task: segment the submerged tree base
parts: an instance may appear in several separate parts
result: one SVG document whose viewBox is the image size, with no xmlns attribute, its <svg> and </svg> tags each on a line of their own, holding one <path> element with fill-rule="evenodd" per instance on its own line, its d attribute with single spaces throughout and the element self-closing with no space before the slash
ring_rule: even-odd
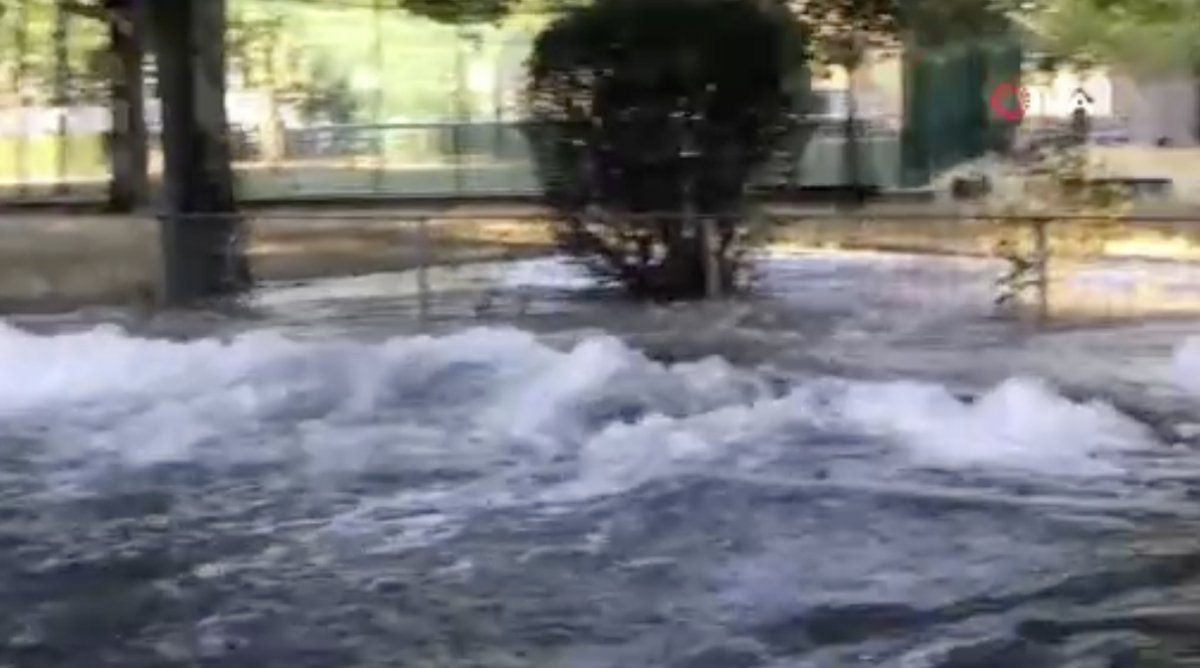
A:
<svg viewBox="0 0 1200 668">
<path fill-rule="evenodd" d="M 654 224 L 592 220 L 573 218 L 556 229 L 556 238 L 560 247 L 573 256 L 579 257 L 588 269 L 603 280 L 619 283 L 635 298 L 673 301 L 710 297 L 709 267 L 718 273 L 715 286 L 723 296 L 738 290 L 738 277 L 745 264 L 742 254 L 733 252 L 733 234 L 719 234 L 715 257 L 709 258 L 709 251 L 700 230 L 686 230 L 676 221 L 667 220 Z M 726 229 L 732 232 L 732 225 L 725 225 Z"/>
</svg>

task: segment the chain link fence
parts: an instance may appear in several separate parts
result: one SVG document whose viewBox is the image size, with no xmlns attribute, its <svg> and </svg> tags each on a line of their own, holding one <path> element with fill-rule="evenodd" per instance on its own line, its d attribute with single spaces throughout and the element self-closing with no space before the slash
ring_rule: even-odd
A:
<svg viewBox="0 0 1200 668">
<path fill-rule="evenodd" d="M 524 134 L 520 96 L 524 83 L 524 64 L 538 32 L 554 14 L 522 14 L 495 26 L 447 26 L 410 16 L 389 3 L 299 2 L 292 0 L 229 0 L 226 112 L 240 194 L 246 201 L 358 196 L 440 198 L 538 194 L 539 184 Z M 100 18 L 79 13 L 74 4 L 55 0 L 15 0 L 0 16 L 0 203 L 61 201 L 104 202 L 111 174 L 110 138 L 112 129 L 110 26 Z M 812 117 L 799 122 L 797 137 L 812 135 L 810 142 L 786 141 L 764 182 L 828 187 L 844 181 L 844 118 Z M 862 121 L 857 130 L 863 182 L 893 187 L 900 179 L 898 124 Z M 154 58 L 146 58 L 143 66 L 151 184 L 161 179 L 160 115 Z"/>
</svg>

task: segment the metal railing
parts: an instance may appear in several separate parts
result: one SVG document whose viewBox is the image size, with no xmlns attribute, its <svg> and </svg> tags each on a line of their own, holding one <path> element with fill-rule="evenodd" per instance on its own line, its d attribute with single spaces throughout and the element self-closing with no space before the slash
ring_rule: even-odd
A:
<svg viewBox="0 0 1200 668">
<path fill-rule="evenodd" d="M 1200 220 L 1168 214 L 1109 220 L 1077 215 L 1026 217 L 987 216 L 925 206 L 869 207 L 849 211 L 817 206 L 793 207 L 771 206 L 747 218 L 751 256 L 799 258 L 796 278 L 762 288 L 836 303 L 847 281 L 877 304 L 936 310 L 950 303 L 970 303 L 985 311 L 998 301 L 1022 314 L 1053 319 L 1068 317 L 1113 318 L 1200 314 Z M 554 214 L 536 206 L 423 211 L 405 207 L 366 210 L 297 208 L 245 213 L 243 246 L 211 236 L 212 247 L 191 250 L 212 255 L 212 266 L 236 273 L 231 251 L 245 251 L 257 286 L 274 286 L 311 279 L 376 274 L 394 290 L 371 298 L 408 304 L 414 315 L 434 320 L 486 311 L 497 316 L 519 301 L 502 275 L 512 270 L 511 260 L 559 257 Z M 0 302 L 13 308 L 150 299 L 161 291 L 165 269 L 156 219 L 141 217 L 76 217 L 28 212 L 6 218 L 0 250 Z M 204 225 L 204 216 L 176 217 L 174 223 Z M 788 274 L 789 261 L 760 266 Z M 853 274 L 837 274 L 841 264 L 857 268 Z M 682 213 L 648 214 L 662 220 Z M 693 213 L 693 223 L 707 219 Z"/>
<path fill-rule="evenodd" d="M 773 208 L 750 215 L 744 242 L 753 256 L 815 257 L 817 266 L 832 258 L 871 268 L 852 280 L 872 282 L 859 288 L 881 302 L 937 310 L 945 303 L 972 300 L 982 309 L 992 306 L 1035 319 L 1135 317 L 1200 314 L 1200 222 L 1149 216 L 1114 221 L 1093 216 L 1029 217 L 971 216 L 962 212 L 882 209 L 853 211 L 817 207 Z M 437 315 L 439 300 L 449 298 L 459 306 L 446 312 L 462 315 L 462 303 L 493 302 L 505 286 L 488 283 L 512 259 L 560 256 L 556 227 L 559 216 L 527 206 L 469 212 L 357 211 L 284 211 L 247 216 L 246 249 L 255 278 L 266 283 L 339 275 L 394 274 L 419 315 Z M 678 219 L 700 233 L 715 216 L 682 212 L 627 215 L 625 221 Z M 802 281 L 786 285 L 788 291 L 810 290 Z M 602 225 L 606 222 L 581 213 L 581 221 Z M 212 250 L 225 258 L 229 245 Z M 1124 276 L 1114 288 L 1113 275 Z"/>
</svg>

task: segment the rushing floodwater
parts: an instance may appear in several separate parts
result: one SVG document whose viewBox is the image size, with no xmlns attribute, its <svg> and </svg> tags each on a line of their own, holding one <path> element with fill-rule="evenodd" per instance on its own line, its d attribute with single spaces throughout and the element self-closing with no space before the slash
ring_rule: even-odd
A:
<svg viewBox="0 0 1200 668">
<path fill-rule="evenodd" d="M 125 331 L 87 314 L 0 326 L 0 666 L 458 667 L 705 668 L 884 666 L 946 668 L 1200 666 L 1200 340 L 1200 321 L 1038 331 L 988 312 L 991 267 L 968 262 L 831 256 L 770 262 L 757 299 L 726 306 L 649 307 L 578 295 L 585 283 L 554 262 L 461 271 L 423 327 L 415 323 L 410 277 L 372 277 L 268 289 L 248 317 L 162 319 Z M 481 302 L 477 284 L 502 285 Z"/>
</svg>

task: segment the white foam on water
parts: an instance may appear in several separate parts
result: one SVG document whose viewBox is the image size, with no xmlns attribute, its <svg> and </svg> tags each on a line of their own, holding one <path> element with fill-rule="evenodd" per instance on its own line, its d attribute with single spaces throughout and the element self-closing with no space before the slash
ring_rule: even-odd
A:
<svg viewBox="0 0 1200 668">
<path fill-rule="evenodd" d="M 564 493 L 574 497 L 613 492 L 647 480 L 698 468 L 712 473 L 768 470 L 783 456 L 825 433 L 847 434 L 888 445 L 897 456 L 917 466 L 999 468 L 1055 475 L 1104 475 L 1118 470 L 1119 454 L 1154 444 L 1145 428 L 1101 402 L 1073 402 L 1037 380 L 1012 378 L 970 402 L 937 384 L 809 379 L 778 397 L 760 376 L 717 359 L 670 365 L 654 362 L 611 336 L 590 337 L 566 350 L 551 348 L 532 335 L 515 329 L 479 328 L 439 337 L 401 337 L 381 343 L 296 341 L 268 331 L 228 339 L 175 342 L 134 338 L 114 328 L 42 337 L 0 325 L 0 424 L 36 425 L 65 447 L 97 449 L 137 464 L 210 456 L 229 457 L 286 457 L 302 451 L 318 469 L 373 467 L 398 459 L 415 464 L 427 458 L 472 463 L 511 482 L 539 466 L 574 466 Z M 1183 349 L 1178 364 L 1195 365 L 1195 352 Z"/>
<path fill-rule="evenodd" d="M 390 272 L 322 279 L 317 281 L 288 284 L 266 284 L 254 294 L 253 301 L 254 305 L 261 308 L 283 310 L 318 303 L 335 303 L 339 300 L 370 299 L 385 296 L 393 299 L 418 294 L 418 285 L 415 272 Z"/>
<path fill-rule="evenodd" d="M 501 281 L 504 286 L 512 288 L 544 288 L 569 290 L 574 289 L 585 289 L 597 286 L 597 280 L 578 265 L 562 257 L 548 257 L 511 263 L 506 269 Z"/>
<path fill-rule="evenodd" d="M 805 429 L 882 441 L 898 449 L 911 465 L 950 469 L 977 468 L 1069 477 L 1121 474 L 1124 470 L 1118 455 L 1156 446 L 1150 430 L 1101 401 L 1075 402 L 1060 395 L 1042 381 L 1011 378 L 973 400 L 959 398 L 942 386 L 930 383 L 821 381 L 801 386 L 781 398 L 721 407 L 712 411 L 676 419 L 655 415 L 634 424 L 615 424 L 585 442 L 583 475 L 559 491 L 571 499 L 616 492 L 659 476 L 705 467 L 727 472 L 772 473 L 783 448 L 812 446 L 790 444 L 787 436 Z"/>
<path fill-rule="evenodd" d="M 1200 337 L 1193 337 L 1188 339 L 1176 349 L 1172 362 L 1172 377 L 1176 384 L 1183 390 L 1200 396 Z"/>
<path fill-rule="evenodd" d="M 555 256 L 543 258 L 497 263 L 492 262 L 446 267 L 431 267 L 428 276 L 434 290 L 467 284 L 482 290 L 537 288 L 564 290 L 576 290 L 596 287 L 597 281 L 580 266 L 563 257 Z M 269 285 L 255 295 L 255 304 L 265 308 L 282 309 L 315 303 L 334 303 L 345 300 L 415 296 L 419 289 L 416 271 L 374 273 L 358 276 L 327 278 L 312 282 L 289 285 Z"/>
<path fill-rule="evenodd" d="M 903 444 L 915 458 L 937 465 L 1001 466 L 1062 474 L 1114 471 L 1111 464 L 1096 457 L 1105 453 L 1142 449 L 1155 443 L 1149 430 L 1101 401 L 1074 402 L 1056 393 L 1049 385 L 1035 379 L 1014 378 L 1003 382 L 971 402 L 957 397 L 941 386 L 924 383 L 855 384 L 848 387 L 836 405 L 836 414 L 850 426 Z"/>
</svg>

